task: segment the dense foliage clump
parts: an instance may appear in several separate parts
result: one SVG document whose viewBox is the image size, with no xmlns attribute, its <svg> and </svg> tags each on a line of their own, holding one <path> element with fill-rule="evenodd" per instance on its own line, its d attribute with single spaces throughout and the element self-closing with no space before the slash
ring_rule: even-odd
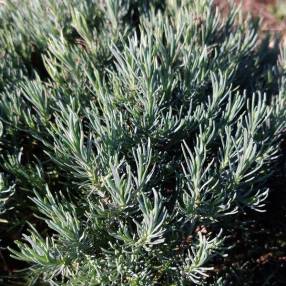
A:
<svg viewBox="0 0 286 286">
<path fill-rule="evenodd" d="M 25 273 L 12 275 L 11 279 L 24 279 L 35 285 L 46 282 L 50 285 L 158 285 L 228 284 L 221 278 L 206 279 L 218 258 L 228 255 L 227 235 L 230 219 L 248 210 L 263 211 L 268 192 L 267 181 L 275 166 L 282 134 L 286 126 L 284 79 L 285 57 L 282 52 L 278 62 L 266 41 L 257 38 L 257 22 L 242 15 L 239 9 L 234 7 L 223 17 L 209 0 L 128 1 L 118 0 L 94 1 L 62 0 L 10 0 L 1 5 L 0 18 L 1 76 L 0 80 L 1 156 L 0 199 L 1 231 L 7 230 L 1 239 L 6 243 L 10 239 L 9 250 L 13 258 L 24 262 Z"/>
</svg>

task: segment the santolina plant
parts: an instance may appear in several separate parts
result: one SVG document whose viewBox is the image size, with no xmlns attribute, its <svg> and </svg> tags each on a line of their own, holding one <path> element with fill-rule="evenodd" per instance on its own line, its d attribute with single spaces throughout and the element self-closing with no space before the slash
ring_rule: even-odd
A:
<svg viewBox="0 0 286 286">
<path fill-rule="evenodd" d="M 228 245 L 225 240 L 229 218 L 250 209 L 263 211 L 268 192 L 266 181 L 274 169 L 279 152 L 279 145 L 285 126 L 285 82 L 284 78 L 285 58 L 282 51 L 278 65 L 275 58 L 264 61 L 265 54 L 271 55 L 266 41 L 257 38 L 258 25 L 253 19 L 243 16 L 238 8 L 232 6 L 226 16 L 221 15 L 211 1 L 202 0 L 130 1 L 116 0 L 94 1 L 62 0 L 8 0 L 1 5 L 0 40 L 2 59 L 0 65 L 1 166 L 0 199 L 1 228 L 9 233 L 3 239 L 11 238 L 9 250 L 12 257 L 25 263 L 25 280 L 34 285 L 151 285 L 175 285 L 212 284 L 207 278 L 215 265 L 215 257 L 228 255 Z M 214 285 L 227 285 L 218 276 Z M 16 230 L 23 233 L 13 245 Z"/>
</svg>

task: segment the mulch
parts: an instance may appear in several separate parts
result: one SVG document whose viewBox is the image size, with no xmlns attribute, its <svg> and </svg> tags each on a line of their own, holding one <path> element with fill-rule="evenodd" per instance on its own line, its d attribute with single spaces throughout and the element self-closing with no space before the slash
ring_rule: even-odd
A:
<svg viewBox="0 0 286 286">
<path fill-rule="evenodd" d="M 286 45 L 286 17 L 282 19 L 273 14 L 274 9 L 279 10 L 280 6 L 283 1 L 275 0 L 234 0 L 236 3 L 241 4 L 242 10 L 246 13 L 251 13 L 254 17 L 258 17 L 262 23 L 261 30 L 265 32 L 269 32 L 273 35 L 282 36 L 282 40 Z M 228 7 L 228 0 L 215 0 L 215 4 L 223 11 L 227 11 Z M 286 5 L 286 0 L 285 2 Z"/>
</svg>

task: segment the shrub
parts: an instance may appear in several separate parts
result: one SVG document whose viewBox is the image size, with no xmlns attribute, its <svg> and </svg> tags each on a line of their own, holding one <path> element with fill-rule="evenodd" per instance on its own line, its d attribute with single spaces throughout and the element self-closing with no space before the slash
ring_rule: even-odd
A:
<svg viewBox="0 0 286 286">
<path fill-rule="evenodd" d="M 1 137 L 1 213 L 4 226 L 13 230 L 28 224 L 21 239 L 16 241 L 17 246 L 10 244 L 11 256 L 27 263 L 27 279 L 33 284 L 43 282 L 53 285 L 170 285 L 211 284 L 206 278 L 215 264 L 215 257 L 228 255 L 228 245 L 225 239 L 230 218 L 250 209 L 262 211 L 268 194 L 267 180 L 274 169 L 279 152 L 279 145 L 285 125 L 284 57 L 282 53 L 278 66 L 266 42 L 258 39 L 258 25 L 253 19 L 243 17 L 238 8 L 232 7 L 224 18 L 214 6 L 205 0 L 132 1 L 112 0 L 101 1 L 11 0 L 1 6 L 1 48 L 4 56 L 0 67 L 2 74 L 0 112 L 3 129 Z M 225 283 L 218 278 L 214 284 Z"/>
</svg>

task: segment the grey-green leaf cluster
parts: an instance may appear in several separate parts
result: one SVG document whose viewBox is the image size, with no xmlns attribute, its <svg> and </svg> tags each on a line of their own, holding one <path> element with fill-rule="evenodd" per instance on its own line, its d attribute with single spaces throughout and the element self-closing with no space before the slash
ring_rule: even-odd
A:
<svg viewBox="0 0 286 286">
<path fill-rule="evenodd" d="M 226 16 L 221 14 L 209 0 L 167 0 L 163 1 L 123 0 L 8 0 L 0 5 L 0 44 L 1 50 L 0 75 L 0 117 L 1 121 L 0 156 L 0 228 L 11 232 L 8 238 L 19 228 L 23 234 L 9 249 L 12 257 L 26 263 L 26 281 L 32 285 L 130 285 L 212 285 L 209 276 L 214 276 L 215 258 L 228 255 L 228 246 L 225 237 L 229 217 L 250 210 L 263 211 L 268 194 L 267 181 L 274 169 L 279 153 L 279 145 L 286 126 L 285 83 L 286 52 L 282 51 L 278 62 L 265 41 L 258 37 L 258 23 L 242 14 L 239 8 L 231 6 Z M 220 286 L 222 280 L 215 278 Z"/>
</svg>

